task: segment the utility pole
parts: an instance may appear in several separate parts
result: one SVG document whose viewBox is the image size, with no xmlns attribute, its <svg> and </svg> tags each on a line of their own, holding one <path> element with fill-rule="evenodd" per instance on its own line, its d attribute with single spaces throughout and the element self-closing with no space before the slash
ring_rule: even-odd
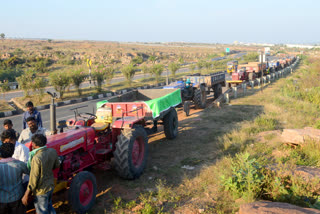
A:
<svg viewBox="0 0 320 214">
<path fill-rule="evenodd" d="M 260 81 L 261 79 L 263 83 L 263 52 L 264 51 L 260 50 L 261 58 L 261 64 L 260 62 L 261 69 L 260 73 L 261 71 Z M 261 84 L 261 92 L 263 92 L 263 84 Z"/>
</svg>

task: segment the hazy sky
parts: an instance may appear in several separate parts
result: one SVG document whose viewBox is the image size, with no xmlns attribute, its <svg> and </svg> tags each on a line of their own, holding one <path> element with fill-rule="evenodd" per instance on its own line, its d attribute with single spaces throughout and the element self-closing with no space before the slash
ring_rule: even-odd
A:
<svg viewBox="0 0 320 214">
<path fill-rule="evenodd" d="M 29 38 L 38 38 L 115 41 L 163 42 L 183 41 L 188 42 L 229 43 L 234 41 L 253 42 L 288 43 L 307 43 L 320 41 L 320 0 L 271 0 L 267 1 L 251 0 L 134 0 L 63 0 L 27 0 L 0 0 L 0 33 L 5 33 L 6 37 Z"/>
</svg>

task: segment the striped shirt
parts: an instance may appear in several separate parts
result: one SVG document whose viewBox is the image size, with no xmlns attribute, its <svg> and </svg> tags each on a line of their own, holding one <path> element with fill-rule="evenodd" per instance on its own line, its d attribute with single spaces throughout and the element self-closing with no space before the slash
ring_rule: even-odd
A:
<svg viewBox="0 0 320 214">
<path fill-rule="evenodd" d="M 29 171 L 27 167 L 27 164 L 13 158 L 4 158 L 0 160 L 0 203 L 9 203 L 17 201 L 21 199 L 24 193 L 24 189 L 22 183 L 22 175 L 25 174 L 29 174 Z"/>
</svg>

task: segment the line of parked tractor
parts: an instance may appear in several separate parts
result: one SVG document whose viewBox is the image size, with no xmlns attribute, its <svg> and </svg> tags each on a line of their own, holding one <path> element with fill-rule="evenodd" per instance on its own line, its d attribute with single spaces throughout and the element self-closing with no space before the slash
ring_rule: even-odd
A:
<svg viewBox="0 0 320 214">
<path fill-rule="evenodd" d="M 97 192 L 97 184 L 94 174 L 86 169 L 93 166 L 103 170 L 114 168 L 123 179 L 137 179 L 143 172 L 147 163 L 148 149 L 148 136 L 158 131 L 158 125 L 163 125 L 164 133 L 167 139 L 175 139 L 178 134 L 178 117 L 176 109 L 181 106 L 188 116 L 191 102 L 197 108 L 205 108 L 208 94 L 213 92 L 214 98 L 218 98 L 222 93 L 222 87 L 247 81 L 258 77 L 262 68 L 264 75 L 286 67 L 293 63 L 297 59 L 294 57 L 287 57 L 276 62 L 261 63 L 257 62 L 240 65 L 235 61 L 229 62 L 227 66 L 227 71 L 204 75 L 196 74 L 184 77 L 184 81 L 178 81 L 159 89 L 135 90 L 98 102 L 96 114 L 88 113 L 79 113 L 78 109 L 74 109 L 75 117 L 65 121 L 59 121 L 56 128 L 56 120 L 54 100 L 55 96 L 52 97 L 50 126 L 52 135 L 47 137 L 48 141 L 47 146 L 56 150 L 59 156 L 61 164 L 59 169 L 54 170 L 55 182 L 55 193 L 68 188 L 69 203 L 73 211 L 80 213 L 85 213 L 94 205 Z M 30 142 L 27 146 L 32 150 Z M 233 79 L 227 80 L 228 76 Z"/>
</svg>

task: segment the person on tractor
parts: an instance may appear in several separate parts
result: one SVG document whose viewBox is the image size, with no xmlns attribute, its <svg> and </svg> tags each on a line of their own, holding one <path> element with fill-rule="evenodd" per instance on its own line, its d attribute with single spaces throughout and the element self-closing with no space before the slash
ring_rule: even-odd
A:
<svg viewBox="0 0 320 214">
<path fill-rule="evenodd" d="M 24 112 L 23 117 L 23 122 L 22 129 L 26 129 L 27 127 L 27 119 L 30 117 L 34 117 L 38 127 L 42 127 L 42 121 L 40 112 L 37 111 L 34 107 L 33 103 L 30 101 L 28 101 L 25 106 L 26 106 L 27 110 L 28 111 Z"/>
<path fill-rule="evenodd" d="M 32 150 L 29 155 L 29 159 L 27 165 L 30 170 L 30 174 L 29 183 L 26 191 L 22 199 L 22 203 L 26 206 L 28 205 L 28 200 L 31 193 L 35 197 L 34 204 L 37 214 L 42 214 L 46 213 L 54 214 L 56 213 L 52 205 L 52 195 L 54 188 L 54 179 L 53 170 L 59 167 L 60 163 L 56 150 L 51 148 L 46 147 L 47 140 L 46 136 L 41 134 L 37 134 L 32 137 Z"/>
<path fill-rule="evenodd" d="M 14 213 L 17 214 L 23 214 L 26 212 L 25 208 L 22 204 L 21 201 L 24 191 L 23 182 L 22 178 L 23 174 L 29 174 L 29 171 L 27 167 L 27 164 L 13 158 L 12 157 L 14 153 L 15 147 L 12 143 L 3 143 L 0 147 L 0 207 L 0 214 Z"/>
<path fill-rule="evenodd" d="M 30 142 L 32 136 L 36 134 L 42 134 L 47 136 L 50 135 L 50 131 L 46 130 L 45 128 L 41 127 L 38 126 L 35 118 L 34 117 L 30 117 L 26 119 L 26 120 L 28 127 L 29 128 L 24 129 L 21 133 L 20 138 L 19 136 L 18 142 L 23 143 L 21 144 L 25 144 L 29 142 Z"/>
</svg>

